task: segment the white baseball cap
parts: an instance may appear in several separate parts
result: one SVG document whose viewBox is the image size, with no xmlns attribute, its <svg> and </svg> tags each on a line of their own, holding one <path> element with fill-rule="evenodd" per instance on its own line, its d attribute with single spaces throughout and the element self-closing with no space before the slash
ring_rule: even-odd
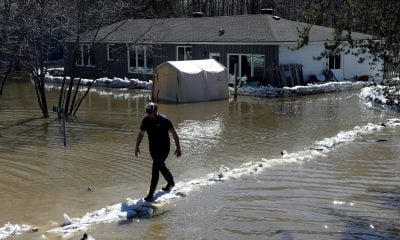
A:
<svg viewBox="0 0 400 240">
<path fill-rule="evenodd" d="M 152 113 L 157 110 L 157 105 L 155 103 L 151 102 L 149 102 L 146 106 L 145 110 L 147 114 L 148 113 Z"/>
</svg>

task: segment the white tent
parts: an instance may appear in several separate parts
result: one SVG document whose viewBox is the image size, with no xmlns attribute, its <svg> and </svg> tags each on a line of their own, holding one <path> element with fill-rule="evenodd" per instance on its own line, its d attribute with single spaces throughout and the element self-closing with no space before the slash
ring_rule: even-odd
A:
<svg viewBox="0 0 400 240">
<path fill-rule="evenodd" d="M 229 97 L 229 94 L 227 78 L 227 71 L 225 67 L 214 59 L 209 59 L 205 60 L 179 61 L 167 61 L 157 66 L 154 71 L 154 75 L 152 91 L 152 101 L 157 102 L 182 103 L 207 101 L 225 99 Z"/>
</svg>

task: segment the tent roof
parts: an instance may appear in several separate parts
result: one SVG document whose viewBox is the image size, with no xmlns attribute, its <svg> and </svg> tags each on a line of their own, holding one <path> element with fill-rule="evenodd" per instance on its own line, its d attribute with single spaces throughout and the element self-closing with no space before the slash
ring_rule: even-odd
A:
<svg viewBox="0 0 400 240">
<path fill-rule="evenodd" d="M 209 72 L 220 72 L 225 71 L 226 68 L 221 64 L 215 60 L 213 59 L 206 59 L 205 60 L 201 60 L 179 61 L 168 61 L 161 64 L 156 67 L 155 70 L 156 71 L 161 68 L 166 66 L 170 66 L 176 70 L 182 73 L 191 74 L 197 74 L 204 71 Z"/>
</svg>

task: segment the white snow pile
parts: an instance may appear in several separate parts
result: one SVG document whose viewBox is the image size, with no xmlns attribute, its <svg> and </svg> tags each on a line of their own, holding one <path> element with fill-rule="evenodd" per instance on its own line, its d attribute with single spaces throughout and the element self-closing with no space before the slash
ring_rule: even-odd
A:
<svg viewBox="0 0 400 240">
<path fill-rule="evenodd" d="M 119 78 L 115 77 L 113 79 L 107 78 L 101 78 L 93 80 L 94 79 L 87 79 L 81 78 L 83 79 L 76 78 L 73 80 L 77 83 L 80 79 L 81 84 L 84 86 L 89 86 L 90 84 L 94 84 L 91 86 L 98 87 L 123 88 L 138 89 L 145 89 L 150 90 L 152 86 L 152 81 L 147 82 L 136 79 Z M 49 73 L 46 73 L 45 77 L 45 81 L 48 82 L 62 84 L 64 77 L 50 75 Z M 66 77 L 66 84 L 70 84 L 69 83 L 71 79 L 70 77 Z"/>
<path fill-rule="evenodd" d="M 4 239 L 10 236 L 12 236 L 20 234 L 24 232 L 27 232 L 31 230 L 31 227 L 27 225 L 19 225 L 17 224 L 13 225 L 9 223 L 8 223 L 3 226 L 5 227 L 0 228 L 0 239 Z"/>
<path fill-rule="evenodd" d="M 304 86 L 299 86 L 278 88 L 270 86 L 262 86 L 258 88 L 250 87 L 240 87 L 237 91 L 238 95 L 248 96 L 269 97 L 287 96 L 296 95 L 307 95 L 324 93 L 335 92 L 360 89 L 364 87 L 372 85 L 374 83 L 371 81 L 342 81 L 338 82 L 330 82 L 314 84 L 308 84 Z M 235 90 L 231 87 L 230 90 L 232 92 Z"/>
<path fill-rule="evenodd" d="M 374 86 L 366 87 L 362 89 L 359 96 L 365 101 L 366 101 L 367 105 L 371 107 L 373 106 L 392 111 L 399 111 L 399 106 L 398 108 L 400 97 L 400 88 L 396 87 L 400 80 L 400 79 L 396 78 L 398 79 L 391 79 L 390 83 L 389 83 L 385 85 L 378 85 Z M 385 92 L 389 94 L 394 97 L 393 101 L 394 104 L 390 105 L 388 104 L 388 100 L 386 96 L 385 97 Z"/>
<path fill-rule="evenodd" d="M 281 153 L 281 158 L 269 159 L 262 158 L 261 162 L 252 162 L 244 163 L 241 167 L 231 170 L 223 165 L 217 172 L 209 174 L 208 180 L 217 182 L 227 180 L 233 178 L 238 178 L 244 175 L 253 174 L 267 167 L 291 163 L 301 163 L 307 160 L 310 160 L 316 157 L 322 157 L 324 156 L 338 146 L 354 141 L 362 135 L 366 135 L 381 130 L 386 127 L 400 127 L 400 119 L 389 119 L 380 124 L 376 124 L 370 123 L 364 126 L 357 126 L 348 131 L 340 132 L 335 136 L 330 138 L 326 138 L 320 141 L 316 141 L 313 146 L 304 149 L 293 153 L 288 153 L 285 149 Z"/>
<path fill-rule="evenodd" d="M 289 96 L 294 95 L 306 95 L 322 93 L 336 92 L 340 91 L 361 89 L 362 88 L 377 83 L 374 81 L 339 81 L 341 82 L 310 83 L 304 86 L 299 86 L 278 88 L 270 86 L 253 87 L 247 86 L 239 87 L 237 91 L 238 95 L 248 96 L 267 97 Z M 86 86 L 90 85 L 94 80 L 93 86 L 102 87 L 118 88 L 141 89 L 151 90 L 152 86 L 152 81 L 147 82 L 136 79 L 119 78 L 115 77 L 111 79 L 103 77 L 98 79 L 80 79 L 81 83 Z M 48 82 L 61 84 L 63 80 L 62 74 L 63 70 L 62 68 L 53 68 L 48 70 L 45 76 L 45 81 Z M 69 84 L 70 78 L 66 76 L 66 82 Z M 233 93 L 235 89 L 229 87 L 230 92 Z M 79 81 L 79 79 L 75 77 L 75 81 Z"/>
</svg>

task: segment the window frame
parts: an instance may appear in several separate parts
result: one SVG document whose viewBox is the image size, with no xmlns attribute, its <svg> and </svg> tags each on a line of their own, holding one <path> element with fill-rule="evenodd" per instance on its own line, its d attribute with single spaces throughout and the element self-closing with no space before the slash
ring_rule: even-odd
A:
<svg viewBox="0 0 400 240">
<path fill-rule="evenodd" d="M 114 50 L 114 55 L 116 51 L 117 53 L 115 46 L 117 46 L 117 44 L 107 44 L 107 60 L 109 61 L 113 61 L 119 59 L 117 58 L 111 58 L 111 57 L 113 53 Z"/>
<path fill-rule="evenodd" d="M 95 67 L 96 62 L 93 50 L 91 44 L 83 43 L 81 44 L 79 44 L 79 51 L 78 56 L 80 57 L 75 60 L 75 64 L 76 66 L 85 67 L 83 66 L 90 67 Z M 86 65 L 85 63 L 85 54 L 88 54 L 87 63 Z M 86 49 L 83 47 L 87 47 Z M 94 64 L 91 63 L 94 62 Z"/>
<path fill-rule="evenodd" d="M 148 56 L 150 52 L 151 46 L 139 45 L 128 45 L 127 48 L 127 56 L 128 72 L 131 73 L 146 73 L 150 74 L 153 73 L 153 67 L 154 69 L 153 60 L 153 55 L 149 56 Z M 135 61 L 134 65 L 131 65 L 131 50 L 134 49 L 135 55 Z M 143 66 L 140 65 L 140 62 L 139 55 L 141 52 L 137 50 L 142 50 L 143 52 Z M 149 61 L 148 60 L 150 59 L 152 63 L 150 67 L 148 65 Z"/>
<path fill-rule="evenodd" d="M 228 66 L 228 74 L 230 74 L 230 57 L 233 56 L 238 56 L 238 67 L 237 72 L 238 70 L 238 76 L 236 76 L 242 78 L 242 56 L 246 56 L 251 58 L 250 65 L 250 76 L 245 76 L 248 78 L 253 78 L 254 76 L 254 68 L 255 64 L 254 63 L 254 58 L 255 56 L 259 57 L 263 57 L 264 61 L 264 65 L 263 68 L 265 72 L 265 55 L 263 54 L 254 54 L 236 53 L 228 53 L 227 56 L 227 65 L 225 66 Z"/>
<path fill-rule="evenodd" d="M 177 46 L 176 49 L 176 60 L 179 61 L 183 61 L 192 60 L 193 58 L 193 50 L 192 46 L 184 45 L 186 46 Z M 182 48 L 183 48 L 184 54 L 184 59 L 180 60 L 179 57 L 179 49 Z M 187 54 L 185 53 L 187 53 L 186 49 L 189 48 L 190 48 L 190 58 L 187 58 Z"/>
<path fill-rule="evenodd" d="M 333 70 L 337 70 L 341 69 L 342 62 L 341 64 L 342 58 L 340 53 L 336 53 L 334 54 L 329 54 L 327 57 L 328 64 L 328 68 Z"/>
</svg>

